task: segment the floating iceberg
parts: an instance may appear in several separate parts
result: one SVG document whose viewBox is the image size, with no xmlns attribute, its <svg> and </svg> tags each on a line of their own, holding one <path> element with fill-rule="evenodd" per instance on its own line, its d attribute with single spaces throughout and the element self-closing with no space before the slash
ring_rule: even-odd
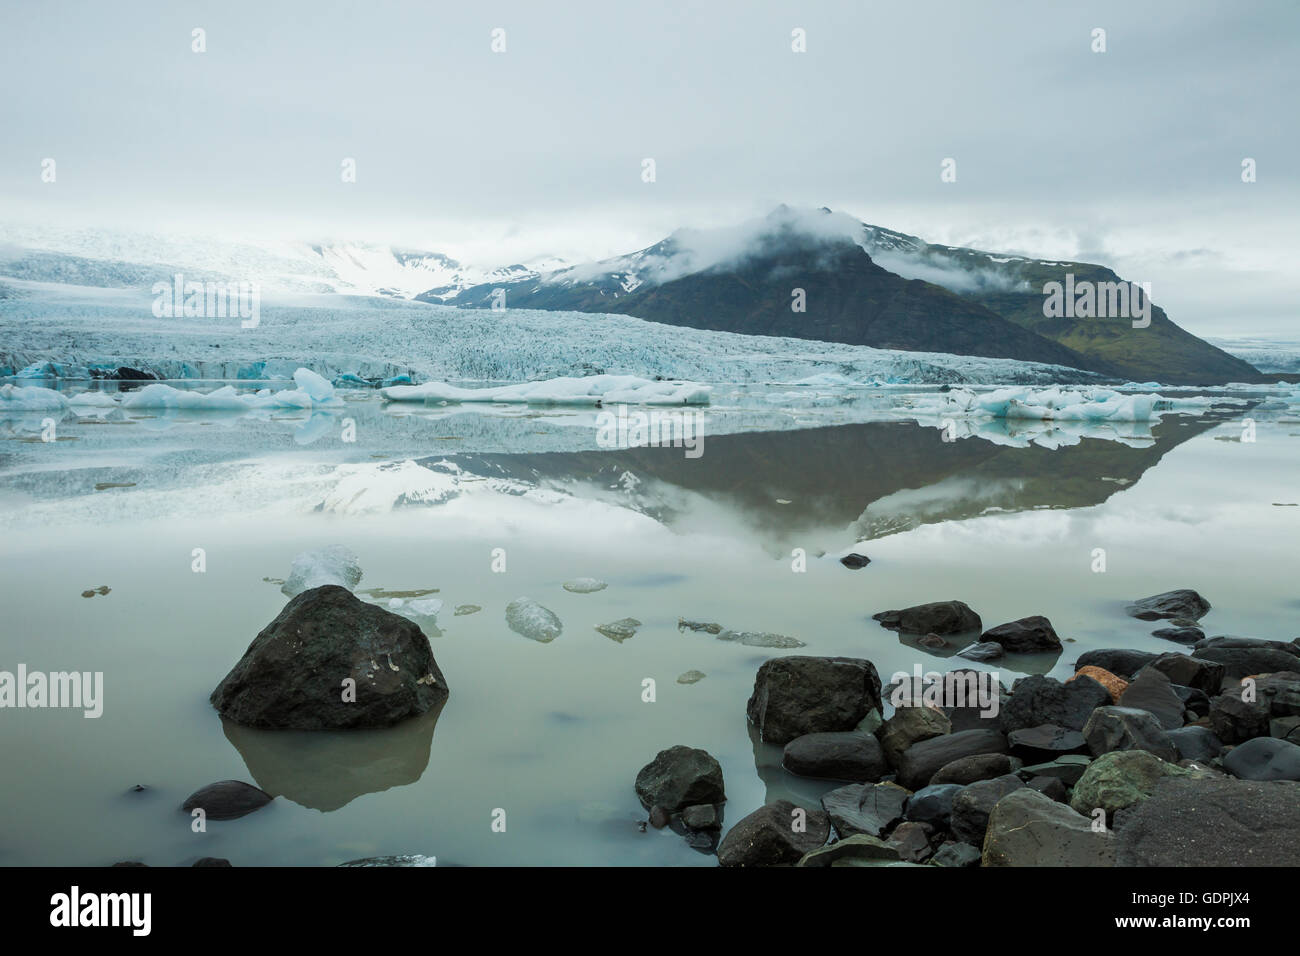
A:
<svg viewBox="0 0 1300 956">
<path fill-rule="evenodd" d="M 627 404 L 654 405 L 707 405 L 711 387 L 690 382 L 655 381 L 630 375 L 596 375 L 587 377 L 562 377 L 507 386 L 482 388 L 465 388 L 435 381 L 420 386 L 402 385 L 381 388 L 380 393 L 386 400 L 402 402 L 439 401 L 453 403 L 512 403 L 572 405 Z"/>
<path fill-rule="evenodd" d="M 506 609 L 506 621 L 510 629 L 523 636 L 540 643 L 548 643 L 558 637 L 562 631 L 562 623 L 555 613 L 527 597 L 522 597 L 510 602 Z"/>
<path fill-rule="evenodd" d="M 122 408 L 157 408 L 212 411 L 245 411 L 262 408 L 298 408 L 310 410 L 315 407 L 342 406 L 342 400 L 335 395 L 334 386 L 320 375 L 305 368 L 299 368 L 293 375 L 299 387 L 275 392 L 270 389 L 263 389 L 254 394 L 239 393 L 234 386 L 227 385 L 209 392 L 178 389 L 166 384 L 157 383 L 146 386 L 123 399 Z"/>
<path fill-rule="evenodd" d="M 352 591 L 360 581 L 363 573 L 356 555 L 349 549 L 340 545 L 333 545 L 317 550 L 299 553 L 293 560 L 290 575 L 280 589 L 287 596 L 293 597 L 305 591 L 326 585 L 338 585 Z"/>
<path fill-rule="evenodd" d="M 1127 395 L 1110 389 L 1053 387 L 1044 389 L 1009 387 L 981 393 L 959 388 L 941 396 L 935 410 L 941 414 L 980 418 L 1039 421 L 1090 422 L 1102 423 L 1158 421 L 1161 414 L 1175 411 L 1200 415 L 1210 404 L 1210 399 L 1195 397 L 1169 400 L 1156 393 Z"/>
<path fill-rule="evenodd" d="M 68 408 L 68 400 L 56 390 L 34 386 L 24 387 L 12 385 L 2 385 L 0 389 L 0 409 L 7 411 L 62 411 Z"/>
</svg>

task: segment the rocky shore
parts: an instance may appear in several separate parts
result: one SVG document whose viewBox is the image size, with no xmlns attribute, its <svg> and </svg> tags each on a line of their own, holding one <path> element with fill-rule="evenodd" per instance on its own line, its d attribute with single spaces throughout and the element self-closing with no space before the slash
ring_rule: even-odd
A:
<svg viewBox="0 0 1300 956">
<path fill-rule="evenodd" d="M 750 810 L 726 830 L 715 850 L 721 866 L 1151 866 L 1300 865 L 1300 638 L 1290 641 L 1200 634 L 1182 650 L 1156 653 L 1119 648 L 1084 652 L 1064 680 L 1034 674 L 995 689 L 991 699 L 975 694 L 980 679 L 992 674 L 963 668 L 883 684 L 871 660 L 841 657 L 785 656 L 761 664 L 745 713 L 761 741 L 782 746 L 785 773 L 843 783 L 808 807 L 781 800 Z M 662 751 L 637 777 L 636 791 L 654 827 L 672 826 L 698 848 L 712 848 L 726 804 L 720 766 L 704 751 L 678 746 Z M 995 659 L 1003 653 L 1060 654 L 1063 644 L 1046 617 L 1032 616 L 984 631 L 979 616 L 959 600 L 877 613 L 881 626 L 984 650 L 975 659 Z M 1211 605 L 1195 591 L 1179 590 L 1133 601 L 1126 613 L 1141 620 L 1173 622 L 1182 632 L 1193 630 Z"/>
</svg>

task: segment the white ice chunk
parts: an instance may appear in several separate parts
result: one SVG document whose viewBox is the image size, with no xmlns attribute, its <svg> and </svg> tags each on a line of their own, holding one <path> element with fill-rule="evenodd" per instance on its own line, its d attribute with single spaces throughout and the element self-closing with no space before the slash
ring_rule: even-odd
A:
<svg viewBox="0 0 1300 956">
<path fill-rule="evenodd" d="M 292 597 L 311 589 L 331 584 L 342 586 L 352 591 L 360 581 L 363 573 L 355 553 L 342 545 L 332 545 L 317 550 L 302 552 L 293 559 L 290 575 L 281 588 L 282 593 Z"/>
<path fill-rule="evenodd" d="M 516 633 L 535 641 L 545 643 L 552 641 L 562 632 L 562 623 L 555 613 L 527 597 L 523 597 L 510 602 L 506 610 L 506 623 Z"/>
<path fill-rule="evenodd" d="M 679 405 L 705 405 L 709 403 L 710 387 L 691 382 L 656 381 L 629 375 L 597 375 L 585 377 L 563 377 L 514 385 L 484 388 L 464 388 L 441 382 L 432 382 L 419 386 L 403 385 L 382 388 L 379 393 L 389 401 L 441 401 L 455 403 L 493 402 L 506 403 L 595 405 L 600 404 Z"/>
<path fill-rule="evenodd" d="M 7 411 L 56 411 L 65 410 L 68 406 L 68 400 L 56 390 L 33 386 L 25 387 L 10 385 L 0 386 L 0 409 Z"/>
</svg>

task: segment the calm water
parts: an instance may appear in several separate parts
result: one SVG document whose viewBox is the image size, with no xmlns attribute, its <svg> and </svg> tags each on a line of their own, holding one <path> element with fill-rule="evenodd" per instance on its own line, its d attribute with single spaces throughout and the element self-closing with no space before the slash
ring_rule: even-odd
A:
<svg viewBox="0 0 1300 956">
<path fill-rule="evenodd" d="M 147 417 L 115 424 L 65 419 L 55 443 L 34 442 L 31 421 L 0 423 L 3 604 L 0 669 L 104 671 L 104 716 L 89 721 L 78 711 L 0 710 L 0 863 L 101 865 L 128 858 L 167 866 L 220 855 L 239 865 L 328 865 L 370 855 L 425 853 L 445 864 L 713 864 L 670 831 L 641 833 L 633 777 L 662 748 L 679 743 L 708 749 L 724 766 L 729 823 L 778 796 L 812 803 L 830 786 L 784 774 L 777 749 L 753 743 L 744 712 L 758 664 L 776 653 L 868 656 L 883 675 L 945 663 L 869 620 L 876 611 L 950 597 L 967 601 L 989 626 L 1029 614 L 1046 614 L 1069 643 L 1061 658 L 1001 662 L 1005 683 L 1032 669 L 1067 675 L 1078 652 L 1107 645 L 1176 650 L 1121 611 L 1127 600 L 1175 587 L 1198 588 L 1215 607 L 1203 621 L 1208 634 L 1296 637 L 1300 422 L 1292 410 L 1259 415 L 1255 442 L 1241 442 L 1240 409 L 1200 418 L 1168 418 L 1135 444 L 1088 437 L 1061 449 L 1007 445 L 976 437 L 945 444 L 936 430 L 889 414 L 887 401 L 852 394 L 775 412 L 753 395 L 718 404 L 702 458 L 687 460 L 680 449 L 599 450 L 584 412 L 519 410 L 384 412 L 369 395 L 348 403 L 358 441 L 341 442 L 336 419 Z M 297 552 L 338 542 L 355 550 L 365 571 L 361 588 L 438 588 L 444 606 L 430 640 L 452 692 L 441 714 L 388 731 L 342 735 L 253 732 L 222 724 L 206 697 L 286 600 L 277 587 Z M 229 777 L 255 782 L 280 798 L 264 810 L 194 835 L 178 804 L 199 786 Z M 795 636 L 808 646 L 793 653 L 746 647 L 676 628 L 679 616 Z M 505 627 L 504 605 L 521 595 L 535 598 L 563 619 L 563 635 L 538 645 Z M 621 645 L 593 628 L 630 615 L 645 625 Z M 585 575 L 609 582 L 605 591 L 573 595 L 561 583 Z M 849 572 L 835 558 L 853 548 L 873 558 L 867 569 Z M 207 572 L 191 571 L 192 549 L 206 549 Z M 708 677 L 689 687 L 675 677 L 694 668 Z M 506 549 L 505 573 L 490 570 L 495 548 Z M 642 702 L 643 679 L 656 680 L 657 700 Z M 1095 548 L 1106 549 L 1106 572 L 1092 572 Z M 491 830 L 495 809 L 506 810 L 506 833 Z M 807 571 L 792 570 L 795 548 L 807 553 Z M 452 616 L 457 604 L 482 605 L 479 614 Z M 99 584 L 112 588 L 106 596 L 79 596 Z"/>
</svg>

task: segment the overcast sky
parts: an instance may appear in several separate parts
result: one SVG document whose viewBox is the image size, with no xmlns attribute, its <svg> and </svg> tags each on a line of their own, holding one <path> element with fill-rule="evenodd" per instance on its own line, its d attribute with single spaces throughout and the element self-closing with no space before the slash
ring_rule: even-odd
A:
<svg viewBox="0 0 1300 956">
<path fill-rule="evenodd" d="M 678 226 L 726 225 L 785 203 L 830 207 L 934 241 L 1107 262 L 1131 280 L 1152 282 L 1153 297 L 1181 324 L 1201 334 L 1300 333 L 1300 130 L 1300 4 L 1293 2 L 897 2 L 694 2 L 678 13 L 659 4 L 550 2 L 373 2 L 71 3 L 7 1 L 0 13 L 0 219 L 256 238 L 353 238 L 435 249 L 480 262 L 514 261 L 543 253 L 598 258 L 646 246 Z M 1240 181 L 1245 157 L 1258 161 L 1257 183 Z M 940 182 L 940 163 L 955 158 L 957 182 Z M 807 53 L 791 52 L 793 29 L 806 30 Z M 356 183 L 341 182 L 343 159 L 356 159 Z M 1093 28 L 1105 28 L 1107 52 L 1093 53 Z M 191 51 L 193 29 L 206 30 L 206 53 Z M 45 158 L 58 163 L 55 183 L 40 181 Z M 656 182 L 641 181 L 644 158 L 656 160 Z M 505 30 L 505 53 L 491 51 L 493 29 Z"/>
</svg>

